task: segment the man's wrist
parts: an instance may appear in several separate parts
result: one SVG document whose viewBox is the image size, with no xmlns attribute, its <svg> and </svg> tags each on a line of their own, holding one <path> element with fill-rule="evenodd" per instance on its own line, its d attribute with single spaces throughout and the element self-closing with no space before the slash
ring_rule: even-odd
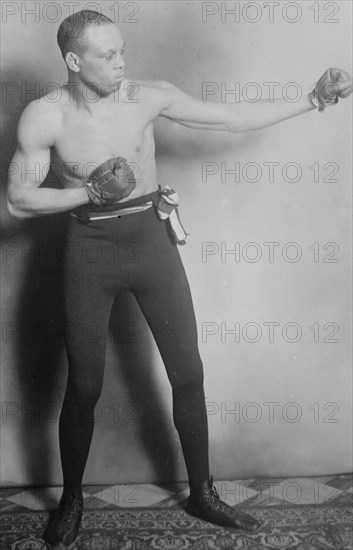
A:
<svg viewBox="0 0 353 550">
<path fill-rule="evenodd" d="M 86 204 L 90 201 L 88 193 L 86 187 L 84 186 L 85 187 L 75 189 L 76 195 L 77 193 L 77 198 L 80 202 L 80 205 L 85 204 Z"/>
<path fill-rule="evenodd" d="M 313 90 L 312 92 L 308 93 L 307 96 L 308 100 L 310 103 L 312 107 L 312 109 L 316 109 L 319 110 L 319 103 L 317 99 L 316 95 Z"/>
</svg>

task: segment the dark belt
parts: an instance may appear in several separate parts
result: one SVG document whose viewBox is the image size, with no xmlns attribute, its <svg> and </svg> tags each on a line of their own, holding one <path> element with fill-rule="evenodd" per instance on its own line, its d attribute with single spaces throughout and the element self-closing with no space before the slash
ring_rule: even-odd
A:
<svg viewBox="0 0 353 550">
<path fill-rule="evenodd" d="M 88 203 L 74 209 L 72 212 L 77 219 L 83 223 L 91 223 L 90 217 L 97 213 L 114 213 L 126 208 L 143 205 L 150 201 L 152 201 L 154 205 L 158 202 L 161 195 L 161 189 L 159 186 L 159 189 L 149 194 L 125 201 L 117 203 L 110 204 L 98 206 Z"/>
<path fill-rule="evenodd" d="M 180 221 L 178 210 L 178 203 L 179 199 L 177 193 L 167 185 L 163 190 L 159 185 L 159 189 L 153 192 L 136 198 L 121 202 L 99 206 L 89 203 L 83 205 L 72 210 L 72 215 L 82 223 L 91 223 L 91 218 L 96 214 L 108 214 L 119 213 L 119 210 L 124 210 L 131 207 L 140 206 L 152 201 L 154 207 L 159 217 L 164 220 L 168 219 L 176 242 L 179 243 L 184 243 L 187 235 Z"/>
</svg>

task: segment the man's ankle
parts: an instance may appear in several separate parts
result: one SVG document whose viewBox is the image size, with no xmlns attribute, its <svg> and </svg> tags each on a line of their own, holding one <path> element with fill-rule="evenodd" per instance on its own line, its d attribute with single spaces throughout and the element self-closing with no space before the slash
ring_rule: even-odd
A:
<svg viewBox="0 0 353 550">
<path fill-rule="evenodd" d="M 70 495 L 76 497 L 81 497 L 83 496 L 83 492 L 82 487 L 64 487 L 63 490 L 62 496 L 65 496 Z"/>
<path fill-rule="evenodd" d="M 204 490 L 213 486 L 213 476 L 210 475 L 203 480 L 196 483 L 189 483 L 190 495 L 191 496 L 196 498 L 201 496 L 206 491 Z"/>
</svg>

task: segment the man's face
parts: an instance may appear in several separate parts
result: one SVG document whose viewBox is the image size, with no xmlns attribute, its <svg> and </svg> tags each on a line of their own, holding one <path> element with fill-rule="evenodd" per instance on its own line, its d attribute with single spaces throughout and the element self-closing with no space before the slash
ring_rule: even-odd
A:
<svg viewBox="0 0 353 550">
<path fill-rule="evenodd" d="M 97 88 L 103 95 L 110 94 L 116 91 L 123 80 L 125 63 L 123 59 L 123 54 L 124 42 L 119 31 L 114 24 L 107 24 L 98 26 L 92 25 L 87 28 L 84 37 L 85 45 L 80 56 L 80 70 L 79 74 L 82 81 L 89 86 Z"/>
</svg>

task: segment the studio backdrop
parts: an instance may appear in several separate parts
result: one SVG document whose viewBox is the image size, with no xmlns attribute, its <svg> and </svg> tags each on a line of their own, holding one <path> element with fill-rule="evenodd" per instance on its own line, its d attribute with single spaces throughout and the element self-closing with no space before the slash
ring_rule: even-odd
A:
<svg viewBox="0 0 353 550">
<path fill-rule="evenodd" d="M 257 476 L 301 476 L 349 472 L 351 465 L 351 283 L 351 100 L 347 100 L 321 114 L 315 111 L 263 130 L 238 134 L 192 130 L 162 118 L 156 121 L 155 132 L 159 182 L 173 187 L 180 196 L 180 217 L 189 235 L 185 246 L 179 246 L 192 290 L 204 370 L 210 441 L 211 470 L 216 479 L 233 479 Z M 292 103 L 307 93 L 328 66 L 351 71 L 351 2 L 283 2 L 119 1 L 94 2 L 2 2 L 2 194 L 6 195 L 6 175 L 16 142 L 16 125 L 27 103 L 54 89 L 66 82 L 66 69 L 55 40 L 59 23 L 72 12 L 85 8 L 103 12 L 117 23 L 126 42 L 126 76 L 132 79 L 169 81 L 200 100 L 234 104 L 281 97 Z M 63 339 L 61 257 L 67 217 L 63 215 L 20 221 L 10 217 L 3 199 L 2 262 L 2 422 L 1 484 L 61 484 L 58 438 L 58 419 L 68 373 Z M 131 295 L 117 298 L 112 313 L 103 393 L 96 410 L 95 430 L 84 483 L 168 482 L 187 479 L 178 436 L 172 422 L 170 386 L 159 353 L 140 310 Z M 87 261 L 99 262 L 99 250 L 87 248 Z M 99 339 L 99 330 L 92 325 L 88 338 Z M 52 173 L 43 185 L 58 186 Z M 129 258 L 133 251 L 124 250 L 120 262 Z"/>
</svg>

